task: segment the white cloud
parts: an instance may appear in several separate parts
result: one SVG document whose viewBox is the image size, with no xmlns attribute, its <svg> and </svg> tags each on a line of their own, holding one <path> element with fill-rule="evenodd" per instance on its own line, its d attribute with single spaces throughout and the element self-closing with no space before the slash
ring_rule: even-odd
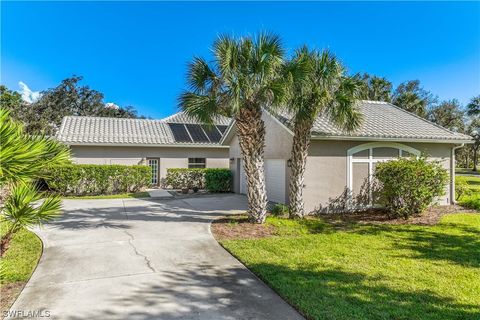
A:
<svg viewBox="0 0 480 320">
<path fill-rule="evenodd" d="M 22 97 L 22 98 L 25 102 L 32 103 L 36 101 L 40 98 L 41 94 L 39 91 L 33 91 L 23 82 L 21 81 L 18 83 L 20 88 L 20 93 Z"/>
<path fill-rule="evenodd" d="M 109 108 L 118 110 L 120 107 L 114 103 L 113 102 L 109 102 L 105 104 L 105 108 Z"/>
</svg>

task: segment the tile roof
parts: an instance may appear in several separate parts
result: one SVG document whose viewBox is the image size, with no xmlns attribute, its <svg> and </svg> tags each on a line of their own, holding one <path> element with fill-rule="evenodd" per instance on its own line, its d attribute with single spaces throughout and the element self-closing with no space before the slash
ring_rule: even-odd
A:
<svg viewBox="0 0 480 320">
<path fill-rule="evenodd" d="M 175 123 L 194 124 L 198 124 L 199 122 L 195 119 L 191 117 L 190 117 L 183 112 L 178 112 L 178 113 L 162 119 L 161 120 L 168 123 Z M 219 116 L 214 119 L 214 123 L 217 125 L 224 125 L 228 126 L 231 121 L 231 118 L 219 115 Z"/>
<path fill-rule="evenodd" d="M 168 123 L 198 123 L 181 112 L 167 118 L 158 120 L 97 117 L 69 116 L 63 118 L 62 124 L 57 134 L 58 140 L 67 144 L 101 144 L 144 145 L 173 145 L 177 144 L 206 145 L 218 145 L 218 143 L 206 142 L 177 142 Z M 215 120 L 216 125 L 228 125 L 231 119 L 224 117 Z"/>
<path fill-rule="evenodd" d="M 471 137 L 460 133 L 453 132 L 413 114 L 386 102 L 372 101 L 363 100 L 357 105 L 363 117 L 362 123 L 358 129 L 352 132 L 346 132 L 334 124 L 327 116 L 323 115 L 319 116 L 315 122 L 312 132 L 312 136 L 317 137 L 341 137 L 394 139 L 417 140 L 438 140 L 459 141 L 471 140 Z M 291 115 L 286 112 L 280 112 L 274 115 L 282 122 L 290 128 Z"/>
</svg>

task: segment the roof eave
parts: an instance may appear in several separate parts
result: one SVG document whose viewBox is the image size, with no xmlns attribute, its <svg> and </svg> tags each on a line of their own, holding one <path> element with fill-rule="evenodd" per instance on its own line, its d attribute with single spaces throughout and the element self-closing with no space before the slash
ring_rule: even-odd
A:
<svg viewBox="0 0 480 320">
<path fill-rule="evenodd" d="M 470 144 L 475 142 L 473 140 L 465 139 L 443 139 L 413 138 L 408 138 L 386 137 L 371 137 L 351 136 L 317 135 L 312 135 L 310 140 L 335 140 L 358 141 L 380 141 L 403 142 L 431 143 L 437 143 L 454 144 L 461 143 Z"/>
<path fill-rule="evenodd" d="M 201 148 L 216 148 L 225 149 L 229 147 L 218 144 L 193 144 L 185 143 L 163 144 L 155 144 L 133 143 L 103 143 L 81 142 L 67 142 L 59 140 L 62 143 L 69 146 L 99 146 L 122 147 L 178 147 Z"/>
</svg>

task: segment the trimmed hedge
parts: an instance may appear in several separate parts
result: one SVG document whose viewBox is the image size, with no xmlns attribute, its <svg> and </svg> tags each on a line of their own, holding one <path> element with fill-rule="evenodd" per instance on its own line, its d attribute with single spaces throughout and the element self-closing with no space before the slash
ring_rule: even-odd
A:
<svg viewBox="0 0 480 320">
<path fill-rule="evenodd" d="M 191 169 L 181 168 L 167 168 L 166 185 L 176 189 L 192 188 L 205 189 L 208 191 L 217 193 L 222 192 L 231 192 L 232 175 L 230 169 L 214 168 L 195 168 Z"/>
<path fill-rule="evenodd" d="M 150 167 L 142 165 L 127 166 L 125 165 L 102 165 L 80 164 L 70 164 L 56 167 L 48 174 L 48 178 L 45 181 L 49 189 L 56 193 L 64 195 L 104 195 L 129 192 L 138 192 L 151 184 L 151 171 Z"/>
<path fill-rule="evenodd" d="M 391 216 L 407 218 L 412 215 L 421 213 L 438 197 L 444 194 L 446 185 L 448 181 L 448 173 L 438 161 L 428 161 L 423 157 L 421 158 L 401 158 L 396 160 L 378 163 L 377 164 L 374 176 L 380 184 L 378 190 L 380 202 L 388 211 Z"/>
</svg>

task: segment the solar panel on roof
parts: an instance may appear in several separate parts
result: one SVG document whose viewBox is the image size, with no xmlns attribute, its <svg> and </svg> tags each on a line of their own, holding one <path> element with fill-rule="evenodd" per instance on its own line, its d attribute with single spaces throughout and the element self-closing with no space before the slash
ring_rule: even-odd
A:
<svg viewBox="0 0 480 320">
<path fill-rule="evenodd" d="M 193 142 L 210 142 L 206 135 L 199 124 L 186 124 L 187 129 L 189 132 L 193 140 Z"/>
<path fill-rule="evenodd" d="M 217 128 L 214 126 L 203 126 L 203 128 L 205 132 L 209 138 L 212 143 L 216 143 L 220 141 L 221 137 L 221 135 Z"/>
<path fill-rule="evenodd" d="M 222 134 L 222 136 L 225 132 L 228 126 L 224 125 L 217 125 L 217 127 Z"/>
<path fill-rule="evenodd" d="M 192 141 L 184 125 L 185 124 L 172 123 L 168 123 L 169 126 L 172 131 L 173 134 L 176 142 L 192 142 Z"/>
</svg>

